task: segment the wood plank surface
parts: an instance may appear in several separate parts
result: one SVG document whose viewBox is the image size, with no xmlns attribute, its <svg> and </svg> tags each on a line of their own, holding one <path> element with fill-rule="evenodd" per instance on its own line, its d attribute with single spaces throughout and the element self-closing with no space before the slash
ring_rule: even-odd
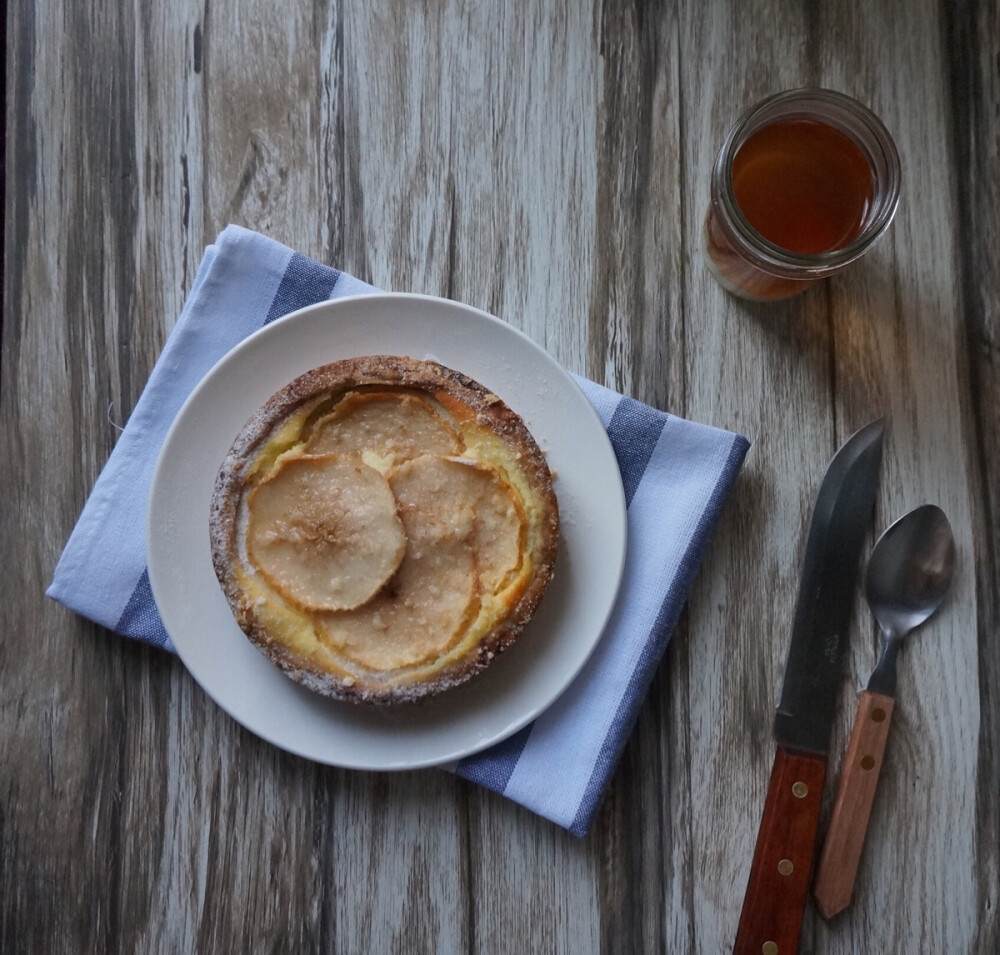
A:
<svg viewBox="0 0 1000 955">
<path fill-rule="evenodd" d="M 1000 9 L 995 0 L 884 0 L 608 3 L 268 3 L 17 0 L 7 5 L 5 234 L 0 389 L 0 541 L 0 952 L 722 952 L 732 947 L 774 751 L 770 733 L 812 498 L 830 455 L 855 428 L 884 415 L 888 433 L 873 536 L 913 505 L 939 503 L 957 532 L 959 563 L 955 589 L 944 611 L 908 642 L 900 660 L 898 701 L 853 905 L 827 924 L 808 906 L 800 950 L 819 953 L 1000 951 L 1000 131 Z M 387 775 L 316 766 L 265 744 L 221 713 L 172 656 L 119 638 L 43 598 L 61 549 L 180 311 L 204 248 L 229 221 L 253 228 L 386 289 L 444 295 L 490 311 L 533 337 L 566 367 L 687 418 L 747 434 L 753 447 L 591 833 L 581 840 L 498 796 L 437 770 Z M 712 160 L 728 128 L 747 107 L 771 92 L 802 85 L 825 85 L 861 98 L 883 118 L 899 145 L 905 182 L 897 220 L 874 252 L 847 272 L 786 303 L 751 304 L 724 294 L 705 269 L 700 240 Z M 860 690 L 876 660 L 877 630 L 859 595 L 828 776 L 827 813 Z"/>
</svg>

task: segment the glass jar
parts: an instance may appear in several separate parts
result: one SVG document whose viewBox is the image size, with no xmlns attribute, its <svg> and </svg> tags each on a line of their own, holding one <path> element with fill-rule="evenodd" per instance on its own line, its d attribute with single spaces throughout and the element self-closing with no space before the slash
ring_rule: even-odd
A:
<svg viewBox="0 0 1000 955">
<path fill-rule="evenodd" d="M 899 157 L 893 139 L 879 119 L 863 105 L 841 93 L 823 89 L 802 89 L 778 93 L 755 106 L 741 118 L 725 139 L 713 167 L 711 182 L 711 200 L 704 226 L 704 247 L 709 267 L 722 286 L 736 295 L 753 300 L 772 300 L 793 296 L 821 279 L 838 272 L 864 254 L 888 228 L 898 204 L 901 174 Z M 809 122 L 833 129 L 831 136 L 843 135 L 863 155 L 872 179 L 855 231 L 843 243 L 818 251 L 801 252 L 784 247 L 761 234 L 738 203 L 734 180 L 734 160 L 751 137 L 768 128 L 808 128 Z M 827 162 L 832 161 L 828 152 L 819 154 Z"/>
</svg>

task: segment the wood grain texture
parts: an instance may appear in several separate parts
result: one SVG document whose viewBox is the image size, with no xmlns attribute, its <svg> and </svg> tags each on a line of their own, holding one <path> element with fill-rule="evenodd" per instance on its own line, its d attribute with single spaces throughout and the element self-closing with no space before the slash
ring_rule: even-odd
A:
<svg viewBox="0 0 1000 955">
<path fill-rule="evenodd" d="M 1000 227 L 1000 11 L 996 0 L 914 0 L 903 15 L 891 0 L 588 3 L 273 3 L 20 0 L 8 4 L 3 326 L 0 362 L 0 537 L 9 555 L 0 573 L 0 951 L 709 952 L 731 949 L 770 768 L 770 730 L 812 498 L 831 453 L 857 427 L 883 414 L 889 425 L 873 536 L 911 506 L 939 503 L 957 534 L 959 565 L 953 597 L 908 650 L 854 904 L 828 924 L 806 908 L 802 952 L 1000 950 Z M 178 315 L 205 246 L 228 221 L 250 226 L 387 289 L 447 295 L 494 312 L 544 345 L 564 365 L 680 415 L 747 434 L 754 445 L 591 834 L 580 841 L 499 797 L 436 770 L 388 776 L 318 767 L 277 751 L 242 730 L 205 697 L 177 661 L 77 619 L 42 597 L 63 544 Z M 848 272 L 788 302 L 757 306 L 726 296 L 705 271 L 700 242 L 711 164 L 724 133 L 746 107 L 776 89 L 826 84 L 863 99 L 883 118 L 899 144 L 905 177 L 898 219 L 875 252 Z M 853 718 L 855 693 L 876 661 L 878 633 L 859 597 L 829 774 L 835 777 Z"/>
</svg>

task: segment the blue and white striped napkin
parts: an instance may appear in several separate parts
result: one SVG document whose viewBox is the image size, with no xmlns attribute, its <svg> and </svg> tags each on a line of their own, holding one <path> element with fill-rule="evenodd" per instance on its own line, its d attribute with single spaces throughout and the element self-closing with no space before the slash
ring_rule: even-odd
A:
<svg viewBox="0 0 1000 955">
<path fill-rule="evenodd" d="M 705 548 L 749 445 L 745 438 L 661 412 L 583 379 L 576 379 L 605 425 L 620 466 L 628 508 L 628 548 L 622 586 L 613 614 L 593 656 L 569 689 L 533 723 L 491 749 L 461 761 L 454 769 L 461 776 L 495 790 L 581 836 L 597 810 L 688 593 Z M 174 650 L 153 601 L 146 565 L 145 518 L 153 470 L 168 429 L 187 396 L 221 356 L 255 330 L 289 312 L 325 300 L 377 291 L 347 274 L 317 263 L 257 233 L 230 225 L 206 251 L 181 316 L 63 551 L 47 594 L 66 607 L 122 635 Z"/>
</svg>

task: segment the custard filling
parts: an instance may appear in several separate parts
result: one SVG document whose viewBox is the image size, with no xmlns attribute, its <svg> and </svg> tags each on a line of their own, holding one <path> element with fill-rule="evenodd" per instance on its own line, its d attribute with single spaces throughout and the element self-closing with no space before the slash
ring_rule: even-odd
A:
<svg viewBox="0 0 1000 955">
<path fill-rule="evenodd" d="M 497 435 L 477 426 L 474 416 L 453 414 L 446 402 L 421 394 L 379 386 L 313 402 L 266 439 L 247 472 L 251 480 L 240 501 L 238 535 L 244 560 L 237 574 L 255 612 L 275 641 L 350 683 L 376 677 L 380 683 L 426 680 L 468 654 L 507 616 L 531 578 L 533 535 L 538 535 L 529 487 L 513 452 Z"/>
</svg>

